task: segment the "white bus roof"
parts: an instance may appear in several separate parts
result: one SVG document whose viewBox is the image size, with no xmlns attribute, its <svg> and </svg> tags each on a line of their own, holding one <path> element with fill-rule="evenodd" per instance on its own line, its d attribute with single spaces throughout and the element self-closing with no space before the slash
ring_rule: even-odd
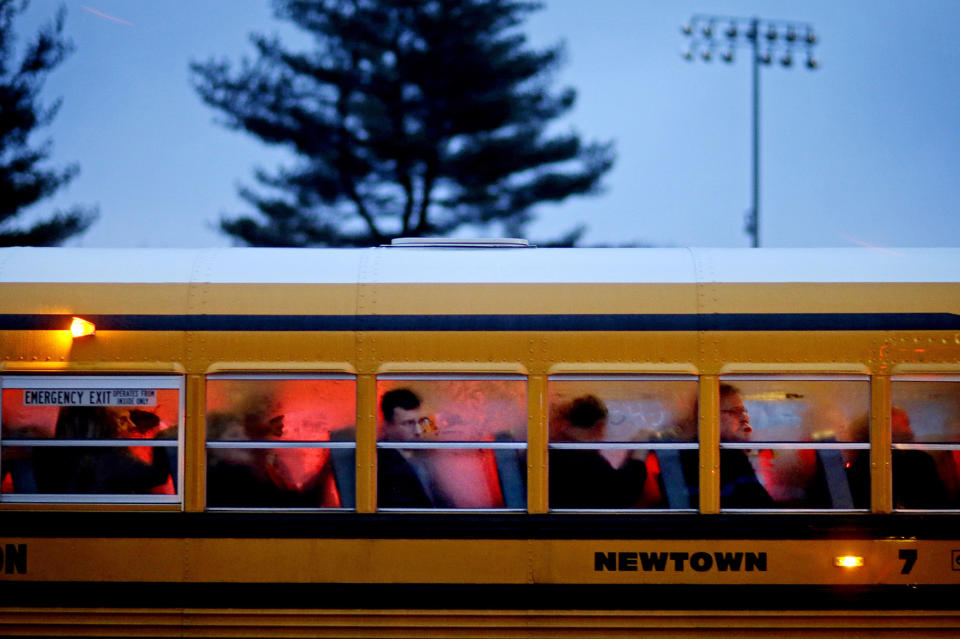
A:
<svg viewBox="0 0 960 639">
<path fill-rule="evenodd" d="M 439 248 L 385 247 L 365 249 L 284 249 L 280 248 L 160 249 L 0 248 L 0 283 L 269 283 L 316 284 L 391 283 L 493 284 L 542 283 L 818 283 L 915 282 L 938 283 L 960 282 L 960 248 L 914 248 L 892 249 L 846 248 L 793 249 L 655 249 Z"/>
</svg>

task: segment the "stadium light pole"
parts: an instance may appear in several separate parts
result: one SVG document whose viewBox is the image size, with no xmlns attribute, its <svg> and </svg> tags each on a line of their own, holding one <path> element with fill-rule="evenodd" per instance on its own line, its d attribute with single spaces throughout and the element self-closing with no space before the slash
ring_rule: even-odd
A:
<svg viewBox="0 0 960 639">
<path fill-rule="evenodd" d="M 805 65 L 810 71 L 820 66 L 812 51 L 818 39 L 810 23 L 795 21 L 699 14 L 695 14 L 681 29 L 682 33 L 689 38 L 689 46 L 681 55 L 690 62 L 699 56 L 706 62 L 710 62 L 715 56 L 717 50 L 723 49 L 720 58 L 727 63 L 735 62 L 735 52 L 739 47 L 750 50 L 752 73 L 752 204 L 747 216 L 745 231 L 751 236 L 753 248 L 759 247 L 760 213 L 759 150 L 759 95 L 760 65 L 769 66 L 776 58 L 786 69 L 793 65 L 795 51 L 801 51 L 806 57 Z"/>
</svg>

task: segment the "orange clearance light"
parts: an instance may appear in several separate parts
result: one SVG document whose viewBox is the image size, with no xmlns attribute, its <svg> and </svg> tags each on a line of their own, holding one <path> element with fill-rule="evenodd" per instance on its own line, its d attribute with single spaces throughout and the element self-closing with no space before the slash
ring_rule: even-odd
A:
<svg viewBox="0 0 960 639">
<path fill-rule="evenodd" d="M 79 317 L 73 317 L 70 329 L 71 334 L 73 338 L 78 338 L 94 334 L 96 329 L 93 323 Z"/>
<path fill-rule="evenodd" d="M 835 565 L 838 567 L 850 568 L 863 566 L 863 557 L 853 556 L 839 556 L 835 558 Z"/>
</svg>

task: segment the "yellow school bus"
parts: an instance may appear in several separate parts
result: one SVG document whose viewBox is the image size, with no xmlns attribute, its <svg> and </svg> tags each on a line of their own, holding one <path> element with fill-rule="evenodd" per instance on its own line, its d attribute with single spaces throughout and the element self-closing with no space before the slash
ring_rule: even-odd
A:
<svg viewBox="0 0 960 639">
<path fill-rule="evenodd" d="M 688 636 L 712 631 L 760 636 L 781 634 L 942 636 L 960 629 L 960 249 L 542 249 L 520 242 L 409 241 L 372 249 L 117 250 L 10 248 L 0 254 L 0 635 L 286 636 Z"/>
</svg>

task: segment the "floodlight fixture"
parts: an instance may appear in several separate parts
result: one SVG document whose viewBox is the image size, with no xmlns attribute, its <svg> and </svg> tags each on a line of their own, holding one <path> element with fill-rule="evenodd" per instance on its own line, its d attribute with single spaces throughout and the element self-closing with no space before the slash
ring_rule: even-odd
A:
<svg viewBox="0 0 960 639">
<path fill-rule="evenodd" d="M 715 52 L 720 59 L 727 63 L 735 62 L 737 48 L 742 47 L 750 50 L 752 73 L 753 134 L 752 139 L 752 205 L 747 217 L 746 229 L 754 247 L 759 247 L 759 214 L 760 210 L 759 167 L 759 67 L 771 66 L 776 59 L 784 68 L 792 67 L 796 56 L 805 55 L 805 67 L 811 70 L 819 68 L 820 63 L 814 55 L 813 47 L 819 41 L 811 24 L 797 21 L 696 14 L 681 29 L 682 33 L 689 38 L 689 47 L 680 54 L 685 60 L 692 61 L 699 57 L 707 63 L 713 60 Z M 717 25 L 727 25 L 721 27 L 718 32 Z"/>
</svg>

